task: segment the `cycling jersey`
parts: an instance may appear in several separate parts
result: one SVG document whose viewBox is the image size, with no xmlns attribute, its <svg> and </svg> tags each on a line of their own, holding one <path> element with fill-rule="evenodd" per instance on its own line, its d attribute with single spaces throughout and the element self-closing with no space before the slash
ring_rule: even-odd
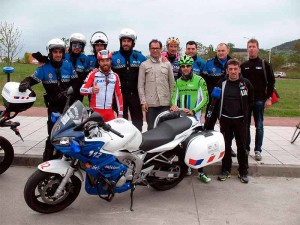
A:
<svg viewBox="0 0 300 225">
<path fill-rule="evenodd" d="M 81 87 L 80 92 L 82 95 L 86 95 L 91 94 L 91 98 L 90 105 L 91 107 L 95 107 L 95 109 L 107 109 L 113 113 L 112 108 L 112 102 L 115 95 L 119 115 L 123 115 L 123 103 L 121 91 L 120 84 L 119 76 L 115 73 L 111 71 L 106 76 L 101 70 L 96 69 L 90 73 L 86 79 L 85 84 Z M 92 88 L 96 84 L 99 88 L 99 93 L 95 94 L 92 93 Z"/>
<path fill-rule="evenodd" d="M 207 105 L 208 101 L 208 93 L 206 84 L 205 80 L 201 77 L 196 75 L 197 74 L 193 74 L 191 79 L 187 80 L 180 78 L 176 81 L 172 97 L 171 104 L 172 105 L 176 105 L 180 108 L 186 108 L 190 110 L 194 110 L 195 116 L 201 125 L 201 110 Z"/>
</svg>

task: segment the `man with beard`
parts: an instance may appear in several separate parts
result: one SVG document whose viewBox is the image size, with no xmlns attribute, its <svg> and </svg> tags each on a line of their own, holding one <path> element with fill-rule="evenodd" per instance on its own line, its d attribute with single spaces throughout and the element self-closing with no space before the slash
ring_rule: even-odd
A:
<svg viewBox="0 0 300 225">
<path fill-rule="evenodd" d="M 83 55 L 85 44 L 86 46 L 86 41 L 85 36 L 79 33 L 75 33 L 70 36 L 69 45 L 69 53 L 65 53 L 65 60 L 66 60 L 72 64 L 79 77 L 79 82 L 78 86 L 81 87 L 89 71 L 89 61 L 88 57 L 84 54 Z M 80 95 L 79 90 L 75 90 L 75 94 L 78 99 L 82 101 L 84 97 Z"/>
<path fill-rule="evenodd" d="M 99 65 L 99 69 L 93 70 L 88 76 L 84 85 L 81 87 L 80 92 L 83 95 L 91 95 L 90 105 L 94 111 L 99 113 L 103 117 L 104 121 L 108 121 L 115 118 L 114 113 L 112 106 L 114 96 L 116 96 L 116 101 L 118 109 L 118 116 L 122 118 L 123 112 L 123 102 L 121 93 L 119 76 L 111 70 L 111 64 L 112 54 L 107 50 L 103 50 L 98 52 L 97 57 Z"/>
<path fill-rule="evenodd" d="M 27 77 L 20 83 L 19 90 L 21 92 L 25 92 L 29 88 L 34 85 L 42 82 L 46 92 L 45 102 L 48 109 L 48 122 L 47 120 L 48 135 L 50 135 L 54 124 L 51 119 L 52 112 L 56 112 L 63 113 L 63 110 L 67 101 L 67 97 L 66 93 L 68 88 L 72 86 L 74 90 L 79 89 L 78 84 L 78 77 L 71 63 L 69 63 L 63 60 L 64 55 L 66 47 L 64 42 L 60 39 L 51 39 L 48 43 L 46 48 L 48 52 L 48 56 L 49 58 L 45 64 L 37 68 L 33 75 Z M 43 161 L 50 160 L 59 156 L 54 155 L 54 149 L 48 137 L 46 141 L 45 150 L 43 156 Z"/>
<path fill-rule="evenodd" d="M 127 28 L 121 30 L 119 37 L 120 43 L 120 50 L 114 53 L 112 57 L 112 67 L 113 71 L 117 73 L 120 77 L 122 94 L 124 106 L 123 117 L 128 120 L 128 110 L 130 113 L 131 119 L 133 124 L 142 132 L 143 120 L 143 115 L 137 86 L 138 84 L 138 78 L 139 70 L 141 63 L 148 59 L 143 55 L 139 51 L 133 50 L 137 37 L 137 36 L 134 30 Z"/>
</svg>

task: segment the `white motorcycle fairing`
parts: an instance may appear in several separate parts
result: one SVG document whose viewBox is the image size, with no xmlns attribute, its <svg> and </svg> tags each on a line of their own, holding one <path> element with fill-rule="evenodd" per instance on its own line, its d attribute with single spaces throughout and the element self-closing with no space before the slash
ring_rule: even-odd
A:
<svg viewBox="0 0 300 225">
<path fill-rule="evenodd" d="M 217 131 L 213 131 L 209 130 L 210 131 L 204 131 L 198 132 L 192 135 L 186 140 L 184 144 L 186 148 L 185 163 L 190 167 L 194 169 L 198 169 L 217 162 L 221 161 L 224 156 L 225 152 L 225 144 L 223 134 Z"/>
<path fill-rule="evenodd" d="M 70 162 L 68 161 L 64 161 L 60 159 L 55 159 L 57 160 L 52 160 L 44 162 L 38 165 L 38 169 L 44 172 L 50 173 L 54 173 L 59 174 L 63 177 L 67 174 L 67 172 L 70 167 Z M 74 175 L 78 177 L 81 181 L 84 181 L 83 176 L 80 170 L 78 170 L 74 172 Z"/>
</svg>

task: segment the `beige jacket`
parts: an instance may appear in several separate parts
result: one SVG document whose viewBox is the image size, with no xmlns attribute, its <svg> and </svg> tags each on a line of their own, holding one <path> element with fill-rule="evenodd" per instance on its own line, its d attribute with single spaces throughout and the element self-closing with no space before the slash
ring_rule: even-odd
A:
<svg viewBox="0 0 300 225">
<path fill-rule="evenodd" d="M 162 63 L 161 58 L 157 61 L 151 57 L 142 63 L 139 69 L 138 85 L 138 89 L 141 105 L 147 103 L 149 107 L 170 106 L 172 93 L 173 93 L 174 84 L 175 82 L 171 64 L 168 62 Z"/>
</svg>

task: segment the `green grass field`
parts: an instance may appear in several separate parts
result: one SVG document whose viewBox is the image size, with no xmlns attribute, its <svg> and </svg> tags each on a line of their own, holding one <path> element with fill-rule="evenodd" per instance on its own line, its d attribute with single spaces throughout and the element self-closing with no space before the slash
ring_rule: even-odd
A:
<svg viewBox="0 0 300 225">
<path fill-rule="evenodd" d="M 300 72 L 292 72 L 287 74 L 288 77 L 299 78 L 299 79 L 276 79 L 276 87 L 280 96 L 280 100 L 278 103 L 274 104 L 272 108 L 266 109 L 265 114 L 266 116 L 281 117 L 300 117 L 300 76 Z M 11 74 L 11 81 L 19 82 L 27 76 L 31 75 L 35 70 L 37 66 L 28 64 L 13 64 L 15 72 Z M 43 97 L 44 89 L 42 84 L 37 84 L 33 88 L 37 95 L 37 100 L 34 104 L 35 107 L 44 107 Z M 1 71 L 0 74 L 0 91 L 3 87 L 7 80 L 7 76 L 2 72 L 2 68 L 6 65 L 0 64 Z M 0 100 L 0 105 L 3 105 L 2 97 Z"/>
</svg>

